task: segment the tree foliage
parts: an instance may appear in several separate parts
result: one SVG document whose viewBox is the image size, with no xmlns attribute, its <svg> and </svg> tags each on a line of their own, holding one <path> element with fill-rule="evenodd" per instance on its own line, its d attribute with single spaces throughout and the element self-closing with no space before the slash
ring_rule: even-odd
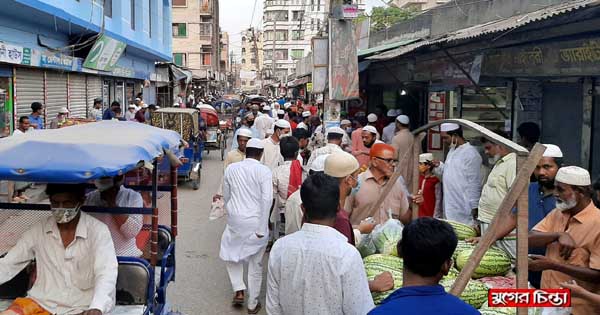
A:
<svg viewBox="0 0 600 315">
<path fill-rule="evenodd" d="M 418 11 L 414 9 L 405 9 L 389 6 L 391 7 L 373 7 L 371 14 L 371 29 L 375 31 L 382 30 L 402 21 L 407 20 L 415 16 Z"/>
</svg>

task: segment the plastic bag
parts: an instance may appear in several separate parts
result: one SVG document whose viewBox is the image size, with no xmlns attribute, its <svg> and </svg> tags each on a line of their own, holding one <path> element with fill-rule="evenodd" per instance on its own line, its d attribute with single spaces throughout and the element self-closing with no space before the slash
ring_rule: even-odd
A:
<svg viewBox="0 0 600 315">
<path fill-rule="evenodd" d="M 392 218 L 391 215 L 391 210 L 388 210 L 389 214 L 389 219 L 383 224 L 377 225 L 371 234 L 371 236 L 378 252 L 384 254 L 398 256 L 397 249 L 397 243 L 401 240 L 402 236 L 402 231 L 403 227 L 400 221 Z"/>
<path fill-rule="evenodd" d="M 209 215 L 209 220 L 211 221 L 224 217 L 226 214 L 224 207 L 224 202 L 222 198 L 215 198 L 212 203 L 211 205 L 211 209 Z"/>
<path fill-rule="evenodd" d="M 362 258 L 364 258 L 371 255 L 376 253 L 377 251 L 376 247 L 371 236 L 373 234 L 368 234 L 364 236 L 363 236 L 360 241 L 358 245 L 356 246 Z"/>
</svg>

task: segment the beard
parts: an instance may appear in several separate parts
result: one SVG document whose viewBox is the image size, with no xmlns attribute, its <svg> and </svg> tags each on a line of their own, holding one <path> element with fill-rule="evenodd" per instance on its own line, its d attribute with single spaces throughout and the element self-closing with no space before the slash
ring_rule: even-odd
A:
<svg viewBox="0 0 600 315">
<path fill-rule="evenodd" d="M 363 143 L 366 148 L 370 148 L 374 145 L 375 141 L 373 141 L 369 143 L 363 142 Z"/>
<path fill-rule="evenodd" d="M 577 205 L 577 200 L 574 198 L 564 201 L 559 199 L 556 200 L 556 208 L 560 210 L 561 211 L 567 211 L 573 208 Z"/>
<path fill-rule="evenodd" d="M 552 180 L 545 178 L 538 178 L 538 182 L 540 186 L 542 186 L 547 189 L 554 189 L 555 187 L 554 183 L 554 179 L 550 179 Z"/>
</svg>

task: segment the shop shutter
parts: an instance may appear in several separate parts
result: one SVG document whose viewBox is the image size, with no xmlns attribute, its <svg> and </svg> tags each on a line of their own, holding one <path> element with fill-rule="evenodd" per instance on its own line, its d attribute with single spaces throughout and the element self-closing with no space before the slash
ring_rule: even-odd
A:
<svg viewBox="0 0 600 315">
<path fill-rule="evenodd" d="M 88 115 L 91 111 L 93 104 L 95 98 L 102 98 L 102 81 L 100 77 L 92 75 L 87 75 L 87 101 Z M 104 100 L 104 103 L 107 104 L 108 100 Z M 94 118 L 89 116 L 87 118 Z"/>
<path fill-rule="evenodd" d="M 86 103 L 87 105 L 86 92 L 86 76 L 82 74 L 69 73 L 69 108 L 71 117 L 83 118 L 87 118 L 87 110 Z"/>
<path fill-rule="evenodd" d="M 62 73 L 50 71 L 46 71 L 46 93 L 47 97 L 46 102 L 46 126 L 49 127 L 51 120 L 55 119 L 61 107 L 67 107 L 67 77 L 68 77 L 67 73 Z"/>
<path fill-rule="evenodd" d="M 41 70 L 26 68 L 16 68 L 15 97 L 16 95 L 16 111 L 17 117 L 31 114 L 31 103 L 36 102 L 44 103 L 44 74 Z"/>
</svg>

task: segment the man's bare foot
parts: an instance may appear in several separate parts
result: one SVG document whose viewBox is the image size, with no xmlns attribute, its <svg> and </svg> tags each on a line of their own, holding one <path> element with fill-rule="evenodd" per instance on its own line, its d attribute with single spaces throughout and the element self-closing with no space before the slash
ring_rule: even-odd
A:
<svg viewBox="0 0 600 315">
<path fill-rule="evenodd" d="M 235 306 L 242 306 L 244 303 L 245 299 L 243 290 L 239 290 L 241 291 L 236 291 L 234 297 L 232 301 L 232 304 Z"/>
</svg>

